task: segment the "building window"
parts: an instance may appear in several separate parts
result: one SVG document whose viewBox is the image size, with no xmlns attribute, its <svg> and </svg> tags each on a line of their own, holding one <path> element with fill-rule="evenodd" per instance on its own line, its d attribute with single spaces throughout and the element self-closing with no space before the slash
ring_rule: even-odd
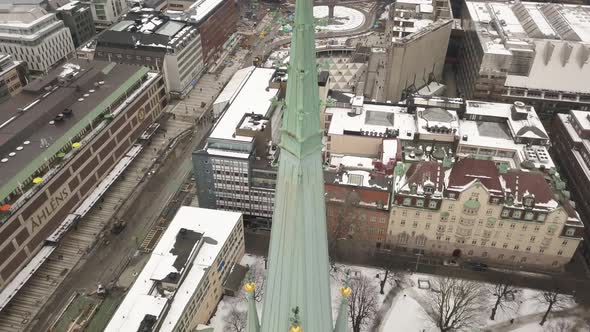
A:
<svg viewBox="0 0 590 332">
<path fill-rule="evenodd" d="M 495 241 L 491 243 L 492 248 L 493 247 L 496 247 L 496 242 Z"/>
<path fill-rule="evenodd" d="M 566 234 L 564 235 L 569 236 L 574 236 L 575 232 L 575 229 L 573 228 L 569 228 L 566 230 Z"/>
<path fill-rule="evenodd" d="M 562 254 L 563 256 L 563 251 L 561 250 L 560 249 L 557 253 L 557 255 L 561 256 Z"/>
<path fill-rule="evenodd" d="M 552 264 L 552 266 L 557 266 L 558 265 L 558 261 L 554 261 Z"/>
<path fill-rule="evenodd" d="M 521 264 L 522 263 L 526 262 L 526 257 L 522 257 L 520 260 Z"/>
<path fill-rule="evenodd" d="M 501 217 L 508 217 L 510 213 L 510 210 L 508 209 L 503 209 L 501 215 Z"/>
<path fill-rule="evenodd" d="M 487 257 L 488 253 L 487 252 L 483 252 L 482 255 L 482 257 Z"/>
<path fill-rule="evenodd" d="M 488 216 L 492 214 L 493 210 L 492 209 L 488 209 L 486 212 L 486 216 L 487 214 Z"/>
<path fill-rule="evenodd" d="M 404 198 L 403 203 L 403 205 L 407 205 L 405 206 L 411 205 L 411 198 L 406 198 L 408 197 Z"/>
<path fill-rule="evenodd" d="M 544 222 L 546 218 L 546 214 L 542 213 L 539 213 L 537 216 L 537 221 L 543 222 L 543 220 Z"/>
<path fill-rule="evenodd" d="M 428 230 L 430 229 L 430 225 L 432 224 L 428 223 L 425 225 L 425 229 Z"/>
<path fill-rule="evenodd" d="M 437 201 L 431 200 L 429 202 L 429 208 L 433 209 L 437 208 Z"/>
<path fill-rule="evenodd" d="M 377 220 L 375 216 L 371 216 L 370 218 L 370 222 L 376 222 L 376 220 Z"/>
<path fill-rule="evenodd" d="M 518 210 L 514 210 L 512 214 L 512 218 L 517 219 L 521 218 L 522 211 Z"/>
<path fill-rule="evenodd" d="M 469 250 L 468 253 L 469 256 L 472 256 L 473 254 L 473 250 Z"/>
<path fill-rule="evenodd" d="M 477 244 L 477 240 L 473 240 L 472 243 L 472 245 L 476 245 Z"/>
<path fill-rule="evenodd" d="M 506 243 L 505 244 L 504 242 L 503 247 L 505 250 L 508 246 L 508 244 Z"/>
<path fill-rule="evenodd" d="M 531 247 L 529 245 L 527 248 L 526 246 L 526 251 L 529 252 L 531 251 Z"/>
<path fill-rule="evenodd" d="M 418 224 L 417 220 L 416 222 L 415 220 L 413 223 L 413 228 L 417 228 Z"/>
<path fill-rule="evenodd" d="M 565 239 L 562 243 L 562 247 L 563 246 L 567 245 L 568 241 L 566 240 Z"/>
<path fill-rule="evenodd" d="M 534 231 L 536 232 L 540 230 L 540 226 L 535 226 Z"/>
<path fill-rule="evenodd" d="M 531 236 L 530 238 L 530 242 L 534 242 L 536 238 L 536 236 Z"/>
<path fill-rule="evenodd" d="M 515 229 L 516 223 L 515 225 L 514 223 L 510 225 L 511 230 L 512 229 Z"/>
<path fill-rule="evenodd" d="M 500 254 L 498 257 L 498 259 L 502 260 L 504 258 L 504 254 Z"/>
<path fill-rule="evenodd" d="M 519 245 L 515 245 L 514 248 L 514 250 L 519 250 Z"/>
<path fill-rule="evenodd" d="M 424 200 L 422 199 L 417 199 L 416 204 L 417 207 L 423 207 L 424 205 Z"/>
<path fill-rule="evenodd" d="M 533 212 L 526 212 L 525 215 L 525 220 L 533 220 L 534 216 Z"/>
</svg>

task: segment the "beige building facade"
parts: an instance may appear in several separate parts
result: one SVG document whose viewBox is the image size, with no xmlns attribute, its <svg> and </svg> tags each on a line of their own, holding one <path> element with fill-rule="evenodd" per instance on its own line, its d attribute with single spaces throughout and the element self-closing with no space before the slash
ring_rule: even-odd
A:
<svg viewBox="0 0 590 332">
<path fill-rule="evenodd" d="M 163 332 L 177 332 L 194 331 L 200 324 L 207 324 L 223 295 L 229 279 L 241 281 L 234 277 L 234 271 L 244 270 L 237 267 L 245 251 L 242 213 L 198 208 L 185 206 L 181 207 L 154 249 L 148 261 L 106 327 L 106 332 L 125 331 L 138 331 L 144 329 Z"/>
<path fill-rule="evenodd" d="M 427 162 L 409 167 L 405 178 L 397 181 L 389 222 L 387 241 L 389 246 L 400 250 L 452 257 L 469 261 L 485 262 L 515 268 L 524 267 L 547 270 L 559 269 L 570 261 L 582 239 L 583 226 L 569 201 L 556 201 L 552 190 L 541 173 L 512 170 L 500 174 L 493 161 L 487 160 L 465 159 L 459 161 L 450 169 L 444 169 L 438 162 Z"/>
</svg>

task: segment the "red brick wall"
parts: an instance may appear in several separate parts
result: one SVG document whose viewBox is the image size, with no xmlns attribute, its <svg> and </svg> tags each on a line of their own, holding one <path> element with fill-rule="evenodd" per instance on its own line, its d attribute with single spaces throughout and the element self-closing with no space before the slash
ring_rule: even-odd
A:
<svg viewBox="0 0 590 332">
<path fill-rule="evenodd" d="M 234 0 L 225 0 L 223 4 L 214 11 L 199 27 L 199 31 L 201 36 L 201 40 L 203 53 L 203 60 L 205 63 L 209 62 L 214 54 L 219 51 L 230 35 L 236 31 L 236 26 L 239 19 L 238 7 Z"/>
</svg>

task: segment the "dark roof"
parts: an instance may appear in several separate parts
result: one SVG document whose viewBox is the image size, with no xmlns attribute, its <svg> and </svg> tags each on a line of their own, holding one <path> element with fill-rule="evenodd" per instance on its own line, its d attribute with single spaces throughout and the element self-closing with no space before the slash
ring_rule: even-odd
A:
<svg viewBox="0 0 590 332">
<path fill-rule="evenodd" d="M 151 47 L 148 45 L 167 45 L 168 41 L 168 37 L 163 35 L 155 34 L 147 34 L 139 32 L 118 31 L 106 30 L 97 38 L 97 49 L 100 47 L 109 47 L 126 46 L 124 47 L 134 46 L 139 44 L 143 47 L 149 48 L 156 52 L 166 53 L 166 47 Z"/>
<path fill-rule="evenodd" d="M 338 102 L 346 103 L 350 103 L 351 98 L 347 93 L 335 90 L 330 90 L 329 92 L 329 96 L 333 99 Z"/>
<path fill-rule="evenodd" d="M 327 71 L 321 71 L 318 75 L 318 85 L 324 87 L 322 86 L 326 86 L 329 76 L 329 72 Z"/>
<path fill-rule="evenodd" d="M 521 201 L 525 195 L 534 195 L 535 203 L 547 203 L 554 199 L 553 191 L 545 179 L 543 173 L 537 172 L 533 172 L 513 169 L 501 175 L 505 182 L 505 186 L 514 196 L 515 201 Z"/>
<path fill-rule="evenodd" d="M 498 194 L 502 193 L 502 186 L 499 179 L 499 172 L 494 162 L 490 160 L 483 160 L 466 158 L 458 161 L 452 167 L 449 177 L 447 189 L 462 191 L 465 186 L 475 180 L 479 180 L 489 191 Z"/>
<path fill-rule="evenodd" d="M 248 268 L 236 263 L 235 263 L 231 269 L 231 271 L 223 285 L 224 289 L 229 290 L 236 293 L 240 290 L 240 287 L 248 271 Z"/>
<path fill-rule="evenodd" d="M 325 188 L 325 199 L 328 201 L 334 201 L 354 204 L 359 203 L 364 203 L 363 206 L 372 205 L 379 208 L 387 209 L 388 207 L 390 191 L 386 190 L 340 184 L 332 183 L 326 183 Z"/>
<path fill-rule="evenodd" d="M 40 88 L 38 92 L 24 91 L 0 105 L 0 124 L 15 116 L 13 120 L 0 129 L 0 158 L 4 158 L 10 152 L 16 152 L 16 156 L 10 157 L 8 162 L 0 164 L 0 185 L 4 185 L 37 157 L 47 149 L 42 144 L 49 146 L 56 142 L 97 106 L 110 96 L 136 73 L 143 69 L 138 66 L 124 65 L 98 61 L 74 61 L 70 63 L 80 66 L 79 73 L 68 81 L 58 82 L 58 75 L 65 69 L 60 65 L 47 76 L 55 78 L 36 82 L 39 86 L 34 89 Z M 54 119 L 56 115 L 66 109 L 71 109 L 73 113 L 64 120 L 55 125 L 50 125 L 49 121 Z M 25 108 L 37 100 L 38 102 L 28 108 L 26 112 L 18 112 L 18 108 Z M 51 89 L 58 87 L 49 94 L 44 88 L 50 84 Z M 98 88 L 93 85 L 100 80 L 105 82 Z M 17 146 L 23 146 L 22 151 L 16 151 Z M 23 141 L 30 141 L 30 145 L 23 145 Z M 107 76 L 104 71 L 112 67 Z M 78 101 L 82 96 L 84 101 Z M 95 92 L 89 93 L 92 88 Z"/>
<path fill-rule="evenodd" d="M 406 173 L 407 180 L 406 185 L 410 186 L 414 184 L 422 186 L 428 181 L 433 182 L 436 191 L 442 192 L 444 187 L 444 169 L 442 166 L 442 164 L 435 161 L 420 161 L 422 162 L 413 163 L 409 168 Z"/>
</svg>

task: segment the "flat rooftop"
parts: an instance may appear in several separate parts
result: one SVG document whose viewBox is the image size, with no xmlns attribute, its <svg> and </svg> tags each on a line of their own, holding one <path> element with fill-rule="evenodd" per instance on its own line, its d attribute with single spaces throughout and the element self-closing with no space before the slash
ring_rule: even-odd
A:
<svg viewBox="0 0 590 332">
<path fill-rule="evenodd" d="M 26 27 L 26 26 L 34 24 L 38 20 L 45 18 L 47 16 L 53 15 L 46 12 L 44 9 L 37 5 L 19 4 L 10 4 L 4 3 L 0 5 L 0 25 L 9 25 Z"/>
<path fill-rule="evenodd" d="M 188 38 L 199 33 L 196 27 L 183 21 L 177 20 L 173 20 L 169 17 L 155 10 L 151 11 L 143 10 L 141 11 L 129 11 L 123 20 L 117 23 L 98 37 L 98 47 L 103 46 L 116 46 L 145 47 L 158 48 L 164 51 L 168 48 L 174 48 L 181 44 Z"/>
<path fill-rule="evenodd" d="M 241 213 L 182 206 L 179 210 L 162 236 L 146 264 L 115 313 L 105 330 L 106 332 L 137 331 L 147 315 L 151 315 L 162 321 L 160 332 L 173 331 L 187 305 L 232 232 L 241 220 Z M 162 286 L 163 283 L 176 284 L 176 289 L 172 292 L 159 291 L 157 286 Z"/>
<path fill-rule="evenodd" d="M 222 116 L 216 123 L 209 138 L 214 139 L 230 140 L 246 142 L 250 142 L 254 139 L 252 137 L 236 136 L 235 133 L 237 127 L 245 114 L 250 113 L 261 115 L 267 117 L 272 105 L 272 98 L 277 96 L 279 90 L 275 88 L 269 88 L 269 84 L 275 73 L 276 69 L 259 68 L 255 68 L 249 75 L 245 83 L 240 87 L 239 91 L 231 104 Z"/>
<path fill-rule="evenodd" d="M 204 19 L 211 13 L 221 4 L 225 1 L 232 1 L 230 0 L 197 0 L 190 6 L 189 11 L 191 14 L 191 20 L 197 23 L 199 23 Z"/>
<path fill-rule="evenodd" d="M 331 120 L 328 133 L 331 135 L 346 135 L 348 132 L 353 133 L 368 132 L 370 133 L 385 134 L 387 130 L 399 130 L 399 138 L 403 140 L 413 140 L 414 136 L 417 131 L 416 122 L 413 114 L 408 114 L 405 107 L 390 105 L 383 105 L 364 103 L 362 114 L 353 114 L 351 109 L 347 108 L 330 107 L 326 109 L 326 113 L 332 114 L 332 120 Z"/>
<path fill-rule="evenodd" d="M 53 157 L 52 151 L 62 147 L 67 134 L 85 127 L 88 123 L 88 117 L 99 109 L 104 110 L 104 102 L 112 103 L 111 96 L 122 94 L 148 72 L 144 67 L 96 61 L 90 62 L 80 61 L 64 64 L 53 70 L 42 79 L 29 83 L 21 93 L 0 104 L 0 172 L 0 187 L 4 193 L 3 186 L 13 179 L 20 172 L 28 168 L 33 172 L 48 159 Z M 61 121 L 49 122 L 66 109 L 72 110 L 71 115 L 66 117 Z M 94 86 L 96 82 L 104 82 L 100 85 Z M 62 86 L 57 82 L 62 82 Z"/>
</svg>

